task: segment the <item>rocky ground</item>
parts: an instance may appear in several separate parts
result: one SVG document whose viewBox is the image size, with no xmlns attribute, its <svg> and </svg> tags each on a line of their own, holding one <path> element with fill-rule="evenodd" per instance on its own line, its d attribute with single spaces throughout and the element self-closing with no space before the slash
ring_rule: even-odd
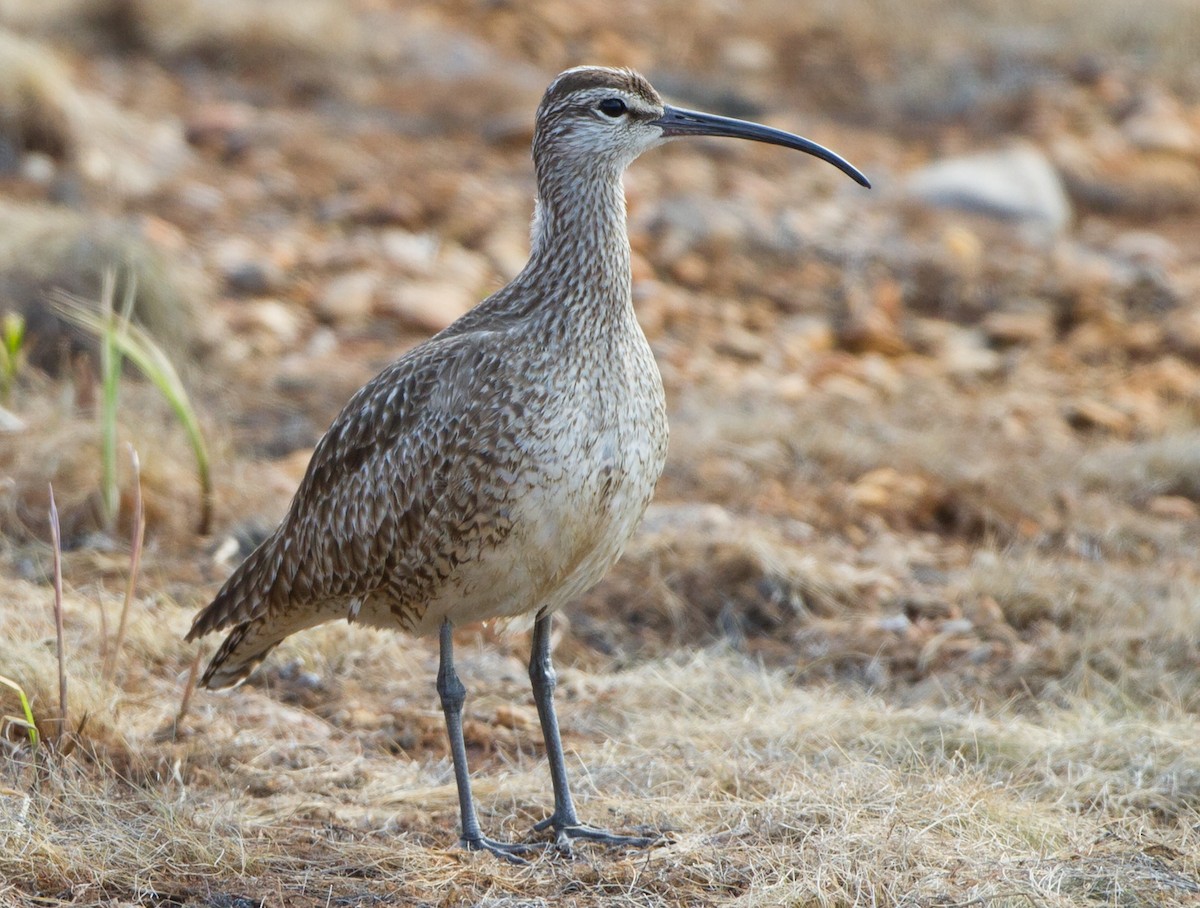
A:
<svg viewBox="0 0 1200 908">
<path fill-rule="evenodd" d="M 6 719 L 0 779 L 0 904 L 407 904 L 1186 905 L 1200 894 L 1200 251 L 1200 22 L 1188 0 L 1159 0 L 1136 15 L 1110 2 L 792 4 L 482 3 L 17 0 L 0 4 L 0 308 L 23 315 L 27 333 L 4 378 L 0 455 L 0 672 L 30 695 L 43 742 Z M 524 263 L 534 187 L 528 152 L 533 109 L 553 74 L 580 61 L 637 66 L 677 104 L 776 124 L 827 144 L 871 175 L 870 193 L 818 161 L 743 142 L 678 142 L 639 159 L 626 178 L 638 314 L 663 371 L 673 420 L 670 462 L 645 525 L 616 569 L 559 622 L 566 733 L 589 812 L 667 833 L 670 844 L 638 856 L 592 851 L 517 871 L 451 850 L 455 813 L 428 643 L 334 626 L 288 641 L 244 690 L 181 702 L 196 651 L 178 638 L 244 549 L 281 515 L 322 430 L 356 386 L 509 279 Z M 119 518 L 103 518 L 95 345 L 49 305 L 57 290 L 95 301 L 111 268 L 137 319 L 169 354 L 191 395 L 214 461 L 214 523 L 199 535 L 200 496 L 186 435 L 158 391 L 127 369 L 117 428 L 139 455 L 147 528 L 127 641 L 115 654 L 115 629 L 128 575 L 134 482 L 123 464 Z M 472 748 L 487 825 L 519 838 L 545 807 L 544 769 L 522 665 L 527 639 L 521 628 L 464 631 Z M 71 742 L 51 748 L 58 705 L 47 510 L 52 483 L 62 525 Z M 3 687 L 0 714 L 20 716 L 19 697 Z"/>
</svg>

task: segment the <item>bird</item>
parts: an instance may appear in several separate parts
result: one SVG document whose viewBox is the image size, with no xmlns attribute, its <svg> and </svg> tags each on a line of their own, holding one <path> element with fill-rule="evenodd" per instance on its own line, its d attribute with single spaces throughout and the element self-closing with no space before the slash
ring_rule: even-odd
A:
<svg viewBox="0 0 1200 908">
<path fill-rule="evenodd" d="M 768 126 L 667 105 L 645 77 L 624 67 L 582 66 L 564 71 L 550 83 L 536 111 L 532 155 L 537 189 L 528 262 L 512 281 L 428 340 L 401 355 L 352 396 L 317 444 L 289 508 L 276 530 L 237 567 L 190 627 L 188 641 L 216 631 L 229 631 L 199 682 L 216 690 L 238 685 L 288 635 L 335 619 L 440 638 L 436 687 L 445 719 L 460 808 L 460 846 L 519 863 L 538 843 L 497 841 L 483 835 L 471 789 L 461 721 L 467 692 L 454 667 L 453 629 L 466 624 L 533 613 L 529 676 L 547 753 L 554 805 L 551 814 L 533 827 L 568 854 L 575 839 L 633 847 L 650 846 L 660 836 L 619 834 L 581 822 L 570 791 L 554 700 L 556 676 L 551 657 L 551 617 L 601 579 L 630 539 L 650 502 L 667 457 L 667 411 L 661 374 L 633 309 L 623 172 L 640 154 L 678 136 L 736 137 L 798 150 L 825 160 L 867 188 L 868 178 L 839 155 L 807 139 Z"/>
</svg>

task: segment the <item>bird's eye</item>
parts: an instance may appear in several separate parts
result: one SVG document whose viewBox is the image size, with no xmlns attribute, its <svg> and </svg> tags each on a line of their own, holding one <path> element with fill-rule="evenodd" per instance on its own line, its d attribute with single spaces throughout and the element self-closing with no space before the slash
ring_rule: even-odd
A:
<svg viewBox="0 0 1200 908">
<path fill-rule="evenodd" d="M 618 98 L 609 98 L 602 101 L 598 104 L 598 109 L 607 116 L 614 118 L 619 117 L 627 112 L 627 107 L 624 101 Z"/>
</svg>

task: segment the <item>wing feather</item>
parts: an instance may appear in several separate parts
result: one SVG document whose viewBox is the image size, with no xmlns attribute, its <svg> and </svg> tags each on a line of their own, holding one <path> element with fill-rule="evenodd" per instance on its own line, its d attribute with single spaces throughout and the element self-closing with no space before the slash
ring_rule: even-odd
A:
<svg viewBox="0 0 1200 908">
<path fill-rule="evenodd" d="M 386 586 L 397 589 L 396 572 L 421 563 L 423 545 L 452 529 L 442 523 L 474 520 L 471 495 L 457 495 L 455 508 L 438 507 L 450 487 L 463 480 L 468 462 L 487 457 L 495 442 L 464 429 L 489 423 L 482 413 L 512 389 L 499 370 L 498 344 L 489 343 L 488 331 L 441 334 L 396 360 L 355 394 L 317 445 L 303 479 L 280 526 L 230 576 L 210 605 L 196 617 L 187 639 L 251 621 L 287 625 L 289 616 L 334 601 L 359 600 Z M 406 585 L 410 595 L 420 595 L 419 577 Z M 295 630 L 314 623 L 297 614 Z M 486 498 L 476 498 L 475 505 L 487 508 Z"/>
</svg>

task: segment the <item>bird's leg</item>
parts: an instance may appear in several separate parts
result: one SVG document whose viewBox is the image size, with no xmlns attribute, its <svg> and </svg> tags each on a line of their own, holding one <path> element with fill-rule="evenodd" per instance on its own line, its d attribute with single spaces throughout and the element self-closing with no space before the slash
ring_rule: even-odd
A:
<svg viewBox="0 0 1200 908">
<path fill-rule="evenodd" d="M 460 844 L 468 850 L 485 850 L 513 863 L 525 863 L 518 855 L 533 849 L 530 845 L 500 843 L 484 837 L 481 832 L 471 790 L 462 725 L 462 713 L 467 691 L 454 670 L 453 654 L 452 625 L 448 619 L 443 622 L 440 632 L 440 656 L 437 687 L 445 717 L 460 805 L 462 832 Z"/>
<path fill-rule="evenodd" d="M 611 844 L 643 847 L 658 841 L 657 837 L 618 835 L 605 830 L 583 824 L 579 821 L 569 788 L 563 751 L 553 698 L 557 680 L 551 657 L 551 615 L 541 611 L 536 619 L 533 634 L 529 671 L 533 693 L 546 746 L 554 794 L 555 807 L 551 816 L 535 825 L 536 832 L 551 828 L 556 832 L 557 847 L 569 854 L 571 838 L 580 838 Z"/>
</svg>

